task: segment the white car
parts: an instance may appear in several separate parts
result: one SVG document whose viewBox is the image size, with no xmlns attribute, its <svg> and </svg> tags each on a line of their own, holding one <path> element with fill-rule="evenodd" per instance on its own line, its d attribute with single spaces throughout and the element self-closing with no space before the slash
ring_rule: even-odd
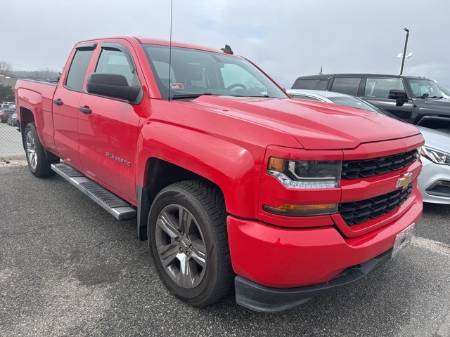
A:
<svg viewBox="0 0 450 337">
<path fill-rule="evenodd" d="M 426 128 L 418 126 L 418 127 L 425 139 L 425 144 L 420 151 L 423 168 L 418 180 L 419 186 L 424 198 L 424 202 L 443 204 L 450 204 L 450 130 L 445 131 Z M 342 105 L 385 114 L 391 117 L 395 117 L 388 113 L 359 98 L 344 94 L 327 91 L 315 90 L 288 89 L 287 92 L 292 98 L 306 100 L 318 101 Z"/>
<path fill-rule="evenodd" d="M 442 131 L 421 127 L 419 128 L 425 139 L 425 146 L 422 147 L 421 151 L 421 155 L 423 166 L 418 182 L 424 198 L 424 202 L 446 204 L 450 204 L 450 131 Z"/>
</svg>

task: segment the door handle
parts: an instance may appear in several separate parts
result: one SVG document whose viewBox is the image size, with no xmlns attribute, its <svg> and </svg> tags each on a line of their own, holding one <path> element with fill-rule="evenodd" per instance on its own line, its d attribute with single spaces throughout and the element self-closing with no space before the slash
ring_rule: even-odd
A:
<svg viewBox="0 0 450 337">
<path fill-rule="evenodd" d="M 89 106 L 85 105 L 86 106 L 82 106 L 78 109 L 83 113 L 88 114 L 92 113 L 92 111 Z"/>
<path fill-rule="evenodd" d="M 62 100 L 59 98 L 57 99 L 56 99 L 53 101 L 55 105 L 56 105 L 60 106 L 64 104 Z"/>
</svg>

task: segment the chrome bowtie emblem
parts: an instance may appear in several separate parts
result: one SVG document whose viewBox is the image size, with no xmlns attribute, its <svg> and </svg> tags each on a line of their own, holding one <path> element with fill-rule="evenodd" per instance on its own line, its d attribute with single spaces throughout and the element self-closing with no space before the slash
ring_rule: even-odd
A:
<svg viewBox="0 0 450 337">
<path fill-rule="evenodd" d="M 396 187 L 396 188 L 400 188 L 405 189 L 410 185 L 413 179 L 413 175 L 411 172 L 407 172 L 409 173 L 406 173 L 401 177 L 397 180 Z"/>
</svg>

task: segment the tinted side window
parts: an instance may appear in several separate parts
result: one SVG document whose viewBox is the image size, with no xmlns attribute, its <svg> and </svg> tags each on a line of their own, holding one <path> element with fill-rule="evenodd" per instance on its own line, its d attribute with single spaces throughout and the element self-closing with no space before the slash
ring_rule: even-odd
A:
<svg viewBox="0 0 450 337">
<path fill-rule="evenodd" d="M 295 82 L 292 88 L 295 89 L 302 89 L 321 90 L 325 90 L 327 89 L 328 79 L 304 79 L 300 78 L 295 81 Z"/>
<path fill-rule="evenodd" d="M 292 88 L 295 89 L 313 89 L 318 81 L 317 79 L 297 79 L 294 84 Z"/>
<path fill-rule="evenodd" d="M 73 90 L 80 91 L 82 90 L 84 80 L 85 76 L 93 51 L 94 50 L 84 50 L 78 49 L 73 58 L 68 74 L 66 81 L 66 87 Z"/>
<path fill-rule="evenodd" d="M 367 97 L 384 98 L 388 98 L 390 90 L 404 90 L 403 82 L 401 78 L 367 78 L 365 88 L 365 92 L 364 96 Z"/>
<path fill-rule="evenodd" d="M 332 88 L 331 91 L 338 92 L 350 95 L 356 96 L 358 92 L 358 90 L 361 80 L 361 78 L 340 77 L 336 77 L 333 82 Z"/>
<path fill-rule="evenodd" d="M 122 51 L 116 50 L 102 49 L 96 68 L 95 73 L 114 74 L 122 75 L 126 78 L 129 85 L 131 86 L 135 86 L 139 83 L 133 67 L 130 63 L 128 58 Z"/>
<path fill-rule="evenodd" d="M 321 79 L 323 80 L 319 80 L 319 81 L 316 85 L 315 90 L 327 90 L 328 84 L 328 79 Z"/>
</svg>

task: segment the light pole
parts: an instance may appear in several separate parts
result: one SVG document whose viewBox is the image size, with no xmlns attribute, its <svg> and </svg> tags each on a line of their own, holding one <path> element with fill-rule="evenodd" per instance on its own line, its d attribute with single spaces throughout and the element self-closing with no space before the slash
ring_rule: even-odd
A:
<svg viewBox="0 0 450 337">
<path fill-rule="evenodd" d="M 401 65 L 400 74 L 401 76 L 403 73 L 404 66 L 406 55 L 407 47 L 409 36 L 409 30 L 408 28 L 404 28 L 404 30 L 406 33 L 404 48 L 403 54 L 402 57 L 402 61 Z"/>
</svg>

